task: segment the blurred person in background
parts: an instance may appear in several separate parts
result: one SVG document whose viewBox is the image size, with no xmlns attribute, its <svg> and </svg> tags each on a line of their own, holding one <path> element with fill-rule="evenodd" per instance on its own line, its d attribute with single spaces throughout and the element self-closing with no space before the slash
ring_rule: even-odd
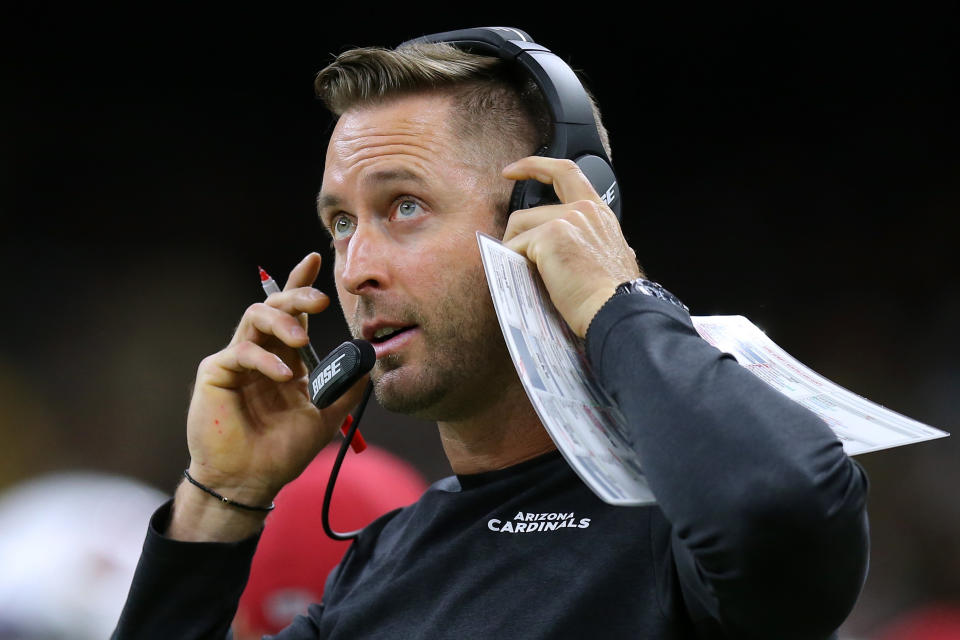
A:
<svg viewBox="0 0 960 640">
<path fill-rule="evenodd" d="M 332 540 L 322 533 L 321 503 L 337 451 L 337 446 L 328 446 L 322 450 L 299 477 L 281 490 L 276 499 L 277 509 L 269 516 L 252 562 L 250 576 L 240 600 L 233 628 L 234 640 L 259 640 L 263 635 L 276 633 L 291 623 L 295 617 L 306 613 L 309 604 L 321 600 L 327 576 L 349 547 L 349 542 Z M 360 529 L 387 512 L 408 505 L 420 497 L 427 485 L 418 471 L 408 463 L 380 448 L 370 445 L 360 455 L 347 454 L 349 458 L 340 470 L 331 504 L 331 525 L 338 530 Z"/>
<path fill-rule="evenodd" d="M 960 604 L 943 602 L 919 606 L 897 616 L 890 622 L 882 627 L 878 633 L 873 636 L 873 640 L 960 640 Z"/>
<path fill-rule="evenodd" d="M 0 640 L 101 640 L 108 637 L 120 614 L 123 599 L 129 587 L 142 548 L 142 521 L 169 497 L 131 478 L 84 471 L 70 471 L 41 476 L 10 487 L 0 495 Z"/>
</svg>

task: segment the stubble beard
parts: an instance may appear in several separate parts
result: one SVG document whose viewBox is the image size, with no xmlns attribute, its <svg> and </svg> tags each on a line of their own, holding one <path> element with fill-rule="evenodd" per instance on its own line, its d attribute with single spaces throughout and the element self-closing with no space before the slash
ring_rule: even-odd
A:
<svg viewBox="0 0 960 640">
<path fill-rule="evenodd" d="M 408 353 L 395 353 L 379 358 L 371 374 L 378 403 L 389 411 L 434 421 L 455 421 L 469 417 L 494 397 L 499 396 L 516 377 L 496 316 L 482 269 L 478 264 L 478 269 L 465 273 L 460 280 L 448 289 L 448 295 L 436 302 L 430 310 L 411 307 L 391 308 L 390 315 L 418 324 L 421 331 L 422 348 L 419 360 Z M 356 318 L 350 323 L 352 333 L 357 336 L 361 322 Z M 361 301 L 358 309 L 371 304 Z"/>
</svg>

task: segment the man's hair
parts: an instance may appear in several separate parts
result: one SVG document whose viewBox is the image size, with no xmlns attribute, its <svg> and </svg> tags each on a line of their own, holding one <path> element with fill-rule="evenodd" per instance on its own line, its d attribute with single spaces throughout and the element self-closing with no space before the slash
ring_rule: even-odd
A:
<svg viewBox="0 0 960 640">
<path fill-rule="evenodd" d="M 341 54 L 318 74 L 315 83 L 317 95 L 337 118 L 351 109 L 379 104 L 404 96 L 430 92 L 449 95 L 452 100 L 452 130 L 464 144 L 468 162 L 492 170 L 498 178 L 502 167 L 522 157 L 534 154 L 548 143 L 552 134 L 549 109 L 537 85 L 513 65 L 495 57 L 472 54 L 445 43 L 405 45 L 395 50 L 371 47 L 351 49 Z M 604 147 L 610 156 L 608 137 L 595 102 L 590 98 Z M 508 192 L 495 195 L 494 206 L 506 216 L 509 196 Z"/>
</svg>

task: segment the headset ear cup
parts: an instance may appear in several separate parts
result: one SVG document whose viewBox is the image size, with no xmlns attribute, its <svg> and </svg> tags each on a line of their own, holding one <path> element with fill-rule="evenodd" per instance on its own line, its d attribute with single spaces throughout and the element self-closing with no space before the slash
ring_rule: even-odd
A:
<svg viewBox="0 0 960 640">
<path fill-rule="evenodd" d="M 618 220 L 621 219 L 621 202 L 619 185 L 611 165 L 604 159 L 592 154 L 586 154 L 576 159 L 576 163 L 602 200 L 611 208 Z"/>
<path fill-rule="evenodd" d="M 527 207 L 524 206 L 526 189 L 530 181 L 525 180 L 515 182 L 511 195 L 509 207 L 509 214 Z"/>
<path fill-rule="evenodd" d="M 551 185 L 543 185 L 535 180 L 524 180 L 516 182 L 511 194 L 509 209 L 509 213 L 522 209 L 526 209 L 545 204 L 543 194 L 545 186 L 548 191 L 548 200 L 552 197 L 555 202 L 559 202 L 556 198 Z M 541 146 L 533 156 L 546 156 L 548 148 L 547 146 Z"/>
</svg>

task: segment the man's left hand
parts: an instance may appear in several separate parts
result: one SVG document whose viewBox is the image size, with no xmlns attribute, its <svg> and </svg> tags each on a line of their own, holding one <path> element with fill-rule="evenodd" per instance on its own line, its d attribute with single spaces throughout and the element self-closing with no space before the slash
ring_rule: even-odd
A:
<svg viewBox="0 0 960 640">
<path fill-rule="evenodd" d="M 502 241 L 507 247 L 522 254 L 535 263 L 555 306 L 576 334 L 583 338 L 592 319 L 621 283 L 638 278 L 641 274 L 633 249 L 627 244 L 615 214 L 604 202 L 578 167 L 573 161 L 532 155 L 509 165 L 502 172 L 503 177 L 514 180 L 534 179 L 553 186 L 561 203 L 512 212 Z"/>
</svg>

